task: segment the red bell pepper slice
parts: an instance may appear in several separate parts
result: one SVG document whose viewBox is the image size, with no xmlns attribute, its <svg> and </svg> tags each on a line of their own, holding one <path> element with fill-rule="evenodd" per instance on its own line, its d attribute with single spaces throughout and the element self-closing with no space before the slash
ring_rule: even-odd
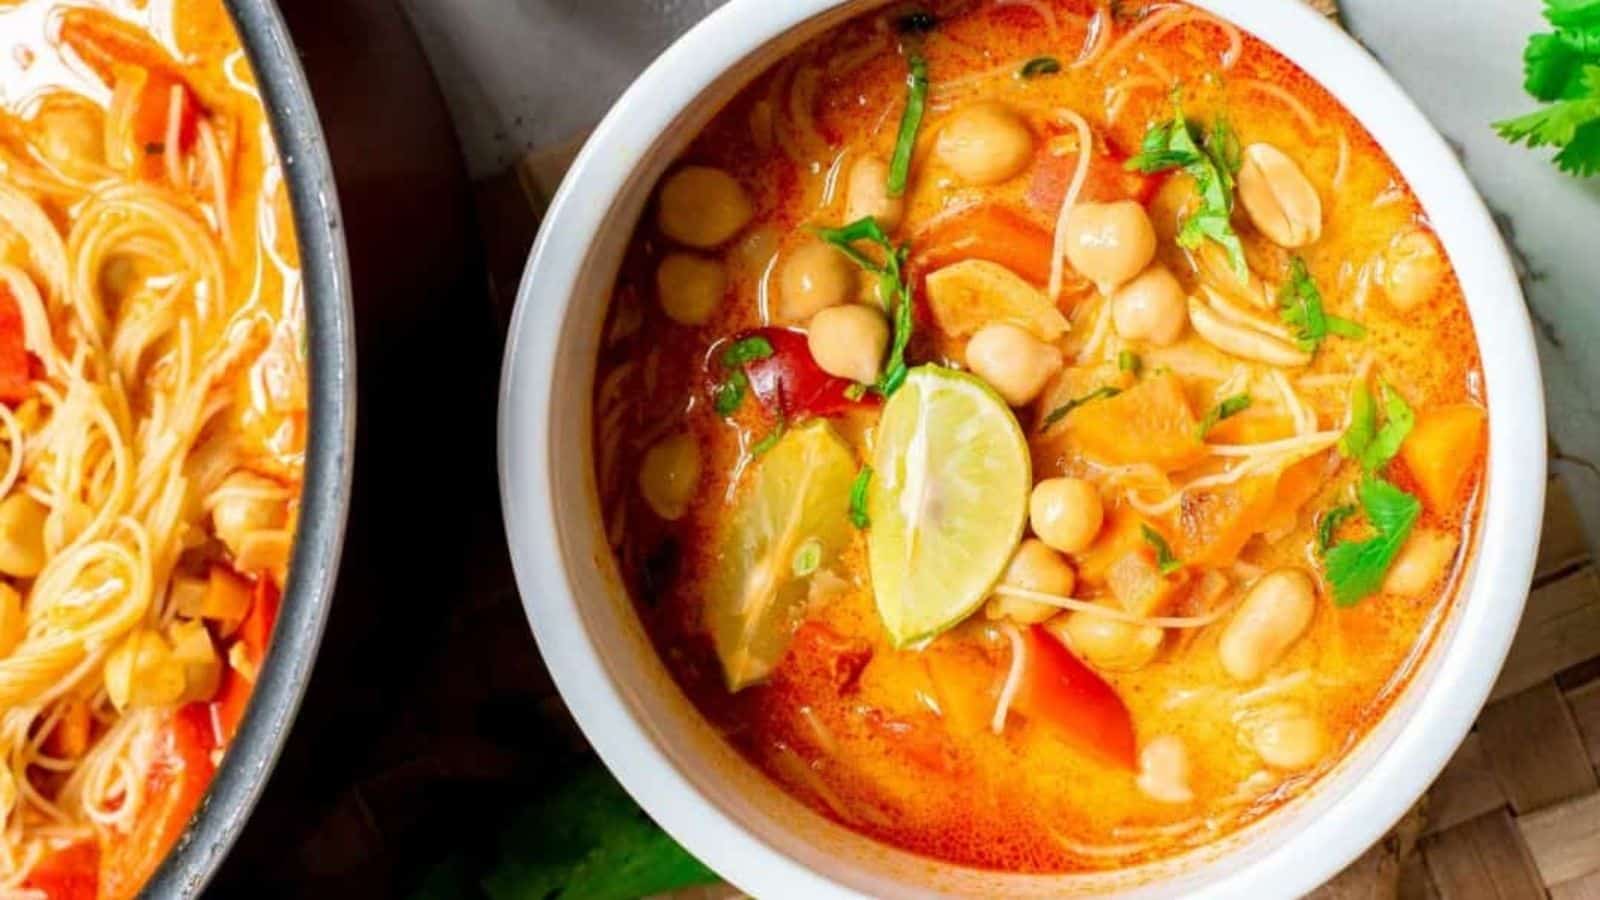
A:
<svg viewBox="0 0 1600 900">
<path fill-rule="evenodd" d="M 743 332 L 735 337 L 735 341 L 756 337 L 765 339 L 774 349 L 770 356 L 746 363 L 743 367 L 751 392 L 772 417 L 794 422 L 811 417 L 827 417 L 839 415 L 854 407 L 872 402 L 869 393 L 857 402 L 846 395 L 854 382 L 825 373 L 812 358 L 805 333 L 786 329 L 769 327 Z M 715 363 L 716 376 L 719 380 L 727 375 L 720 363 Z"/>
<path fill-rule="evenodd" d="M 1029 719 L 1052 729 L 1066 741 L 1107 764 L 1129 770 L 1136 770 L 1136 737 L 1129 710 L 1111 686 L 1039 625 L 1020 630 L 1027 661 L 1011 706 Z"/>
<path fill-rule="evenodd" d="M 19 403 L 31 396 L 31 359 L 25 345 L 24 325 L 19 304 L 4 284 L 0 282 L 0 402 L 11 404 Z"/>
</svg>

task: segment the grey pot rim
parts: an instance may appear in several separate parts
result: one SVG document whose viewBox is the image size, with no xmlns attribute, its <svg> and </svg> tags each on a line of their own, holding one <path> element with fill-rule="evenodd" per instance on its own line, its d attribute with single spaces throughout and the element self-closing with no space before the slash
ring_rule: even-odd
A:
<svg viewBox="0 0 1600 900">
<path fill-rule="evenodd" d="M 356 416 L 354 311 L 343 227 L 330 157 L 310 90 L 286 24 L 273 0 L 224 0 L 253 69 L 278 148 L 297 233 L 306 310 L 309 360 L 309 429 L 302 496 L 290 570 L 273 636 L 241 727 L 226 751 L 209 789 L 181 837 L 143 889 L 141 897 L 199 897 L 237 839 L 266 786 L 305 694 L 331 606 L 352 491 Z"/>
</svg>

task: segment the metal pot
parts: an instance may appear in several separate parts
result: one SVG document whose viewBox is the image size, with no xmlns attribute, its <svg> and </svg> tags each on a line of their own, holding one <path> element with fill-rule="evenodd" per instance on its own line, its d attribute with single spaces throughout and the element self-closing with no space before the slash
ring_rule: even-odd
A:
<svg viewBox="0 0 1600 900">
<path fill-rule="evenodd" d="M 355 435 L 355 346 L 351 282 L 332 167 L 308 86 L 284 21 L 272 0 L 227 0 L 244 47 L 253 65 L 281 158 L 297 227 L 308 327 L 310 418 L 300 516 L 290 571 L 274 635 L 246 715 L 205 798 L 184 835 L 146 887 L 146 895 L 161 897 L 198 896 L 243 828 L 280 753 L 307 686 L 331 604 L 351 494 Z"/>
</svg>

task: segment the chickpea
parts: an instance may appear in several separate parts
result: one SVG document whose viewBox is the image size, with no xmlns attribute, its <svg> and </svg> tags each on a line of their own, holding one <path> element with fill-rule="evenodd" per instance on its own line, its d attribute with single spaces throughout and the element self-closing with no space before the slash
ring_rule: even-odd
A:
<svg viewBox="0 0 1600 900">
<path fill-rule="evenodd" d="M 1100 531 L 1104 518 L 1103 504 L 1097 488 L 1085 480 L 1073 478 L 1051 478 L 1036 484 L 1030 498 L 1030 522 L 1033 532 L 1045 543 L 1062 553 L 1079 553 L 1088 548 Z"/>
<path fill-rule="evenodd" d="M 1032 402 L 1050 379 L 1063 366 L 1063 357 L 1058 349 L 1037 339 L 1025 329 L 1011 323 L 995 322 L 984 326 L 969 340 L 965 355 L 968 368 L 994 388 L 1012 407 L 1022 407 Z"/>
<path fill-rule="evenodd" d="M 1154 660 L 1164 642 L 1165 630 L 1155 625 L 1138 625 L 1087 612 L 1072 612 L 1062 617 L 1056 632 L 1089 664 L 1099 669 L 1110 671 L 1133 671 L 1144 667 Z"/>
<path fill-rule="evenodd" d="M 1383 593 L 1407 596 L 1418 596 L 1438 582 L 1454 558 L 1459 541 L 1456 535 L 1436 530 L 1428 529 L 1414 532 L 1403 546 L 1386 576 L 1381 589 Z"/>
<path fill-rule="evenodd" d="M 1066 240 L 1067 259 L 1075 270 L 1096 284 L 1103 293 L 1108 294 L 1143 271 L 1155 256 L 1156 240 L 1154 228 L 1143 206 L 1131 200 L 1108 203 L 1081 203 L 1069 213 Z"/>
<path fill-rule="evenodd" d="M 1237 181 L 1239 198 L 1252 222 L 1261 233 L 1278 245 L 1291 249 L 1303 247 L 1319 239 L 1322 231 L 1322 209 L 1319 195 L 1298 165 L 1279 149 L 1269 144 L 1257 143 L 1245 148 Z"/>
<path fill-rule="evenodd" d="M 1385 252 L 1385 265 L 1381 282 L 1392 304 L 1402 311 L 1408 311 L 1434 295 L 1444 277 L 1444 260 L 1437 244 L 1430 234 L 1420 228 L 1410 230 L 1398 236 Z"/>
<path fill-rule="evenodd" d="M 1190 765 L 1186 749 L 1181 740 L 1173 736 L 1161 736 L 1150 741 L 1141 751 L 1139 757 L 1139 773 L 1136 779 L 1136 785 L 1145 795 L 1158 802 L 1177 805 L 1190 803 L 1194 798 L 1189 782 Z"/>
<path fill-rule="evenodd" d="M 1218 654 L 1222 666 L 1229 676 L 1240 681 L 1254 681 L 1280 659 L 1309 626 L 1315 608 L 1315 589 L 1309 577 L 1299 569 L 1285 568 L 1268 573 L 1253 585 L 1224 630 L 1218 645 Z"/>
<path fill-rule="evenodd" d="M 735 236 L 753 218 L 754 210 L 746 191 L 732 176 L 718 169 L 704 166 L 686 166 L 667 178 L 661 187 L 658 204 L 658 222 L 662 232 L 675 241 L 688 246 L 705 249 L 720 245 Z"/>
<path fill-rule="evenodd" d="M 24 493 L 16 491 L 0 502 L 0 573 L 17 577 L 33 577 L 43 569 L 46 559 L 44 540 L 44 525 L 50 510 Z"/>
<path fill-rule="evenodd" d="M 852 165 L 847 179 L 846 192 L 846 222 L 852 222 L 869 217 L 874 218 L 883 229 L 891 231 L 898 226 L 904 216 L 905 202 L 904 197 L 889 197 L 887 189 L 889 165 L 880 158 L 875 156 L 862 156 Z"/>
<path fill-rule="evenodd" d="M 852 263 L 836 249 L 817 240 L 807 239 L 788 253 L 781 265 L 779 275 L 778 319 L 785 322 L 804 323 L 820 310 L 852 301 L 859 288 L 857 275 Z"/>
<path fill-rule="evenodd" d="M 1158 346 L 1169 346 L 1180 338 L 1187 324 L 1187 309 L 1186 296 L 1177 278 L 1164 266 L 1158 263 L 1152 266 L 1117 290 L 1112 298 L 1113 322 L 1119 335 L 1128 340 L 1146 340 Z"/>
<path fill-rule="evenodd" d="M 977 103 L 966 107 L 952 116 L 939 132 L 935 147 L 936 157 L 965 183 L 976 186 L 992 185 L 1009 180 L 1022 172 L 1033 159 L 1034 140 L 1030 129 L 1015 112 L 998 103 Z"/>
<path fill-rule="evenodd" d="M 693 436 L 682 432 L 667 436 L 648 449 L 640 465 L 638 481 L 641 494 L 654 512 L 664 520 L 675 521 L 685 515 L 697 488 L 702 466 L 700 448 Z"/>
<path fill-rule="evenodd" d="M 812 317 L 808 333 L 808 346 L 813 358 L 821 369 L 831 375 L 865 384 L 873 383 L 880 371 L 890 338 L 889 325 L 880 311 L 866 305 L 852 303 L 822 309 Z"/>
<path fill-rule="evenodd" d="M 33 122 L 38 132 L 37 141 L 40 151 L 53 162 L 68 166 L 104 162 L 105 156 L 104 115 L 97 106 L 70 95 L 59 95 L 44 104 Z"/>
<path fill-rule="evenodd" d="M 1023 541 L 1014 555 L 1002 579 L 1002 584 L 1030 591 L 1065 597 L 1070 597 L 1076 585 L 1076 575 L 1070 564 L 1055 551 L 1037 539 L 1028 538 Z M 985 616 L 991 620 L 1009 619 L 1020 624 L 1039 624 L 1055 616 L 1059 611 L 1056 606 L 1028 599 L 997 594 L 990 597 L 985 609 Z"/>
<path fill-rule="evenodd" d="M 658 300 L 664 312 L 674 321 L 687 326 L 704 325 L 720 304 L 726 291 L 727 279 L 722 263 L 686 253 L 672 253 L 663 258 L 657 270 L 656 281 Z"/>
<path fill-rule="evenodd" d="M 1283 770 L 1296 771 L 1308 768 L 1320 759 L 1324 751 L 1326 743 L 1322 728 L 1315 719 L 1292 706 L 1276 705 L 1261 711 L 1252 729 L 1251 744 L 1262 760 L 1272 767 Z"/>
<path fill-rule="evenodd" d="M 234 555 L 238 556 L 252 534 L 281 527 L 287 515 L 287 503 L 281 496 L 282 487 L 270 479 L 245 471 L 238 471 L 229 475 L 218 490 L 217 499 L 211 513 L 214 533 Z"/>
</svg>

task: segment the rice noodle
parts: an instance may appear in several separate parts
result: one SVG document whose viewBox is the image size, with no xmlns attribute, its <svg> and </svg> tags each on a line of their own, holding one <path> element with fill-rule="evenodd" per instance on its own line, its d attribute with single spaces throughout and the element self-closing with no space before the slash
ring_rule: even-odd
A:
<svg viewBox="0 0 1600 900">
<path fill-rule="evenodd" d="M 1073 175 L 1057 216 L 1052 247 L 1051 267 L 1046 296 L 1053 303 L 1059 298 L 1063 281 L 1066 251 L 1068 221 L 1086 180 L 1093 150 L 1093 136 L 1089 125 L 1082 115 L 1070 109 L 1059 109 L 1057 113 L 1059 119 L 1074 125 L 1078 136 L 1078 157 Z"/>
<path fill-rule="evenodd" d="M 1011 646 L 1011 657 L 1007 676 L 998 699 L 997 704 L 990 723 L 992 732 L 996 734 L 1003 733 L 1009 708 L 1020 685 L 1022 673 L 1026 665 L 1026 648 L 1015 625 L 1008 622 L 1001 625 L 1001 630 L 1006 636 Z"/>
<path fill-rule="evenodd" d="M 1079 69 L 1094 65 L 1109 44 L 1113 36 L 1115 25 L 1108 0 L 1096 3 L 1096 10 L 1090 21 L 1083 46 L 1070 68 Z"/>
<path fill-rule="evenodd" d="M 1321 134 L 1323 130 L 1307 107 L 1288 91 L 1280 86 L 1264 80 L 1248 78 L 1241 78 L 1230 81 L 1232 85 L 1256 91 L 1267 95 L 1286 105 L 1306 130 L 1314 135 Z"/>
<path fill-rule="evenodd" d="M 1166 629 L 1185 630 L 1203 628 L 1218 621 L 1232 609 L 1232 603 L 1198 616 L 1177 617 L 1143 616 L 1112 607 L 1090 601 L 1021 588 L 1001 583 L 992 590 L 994 594 L 1028 600 L 1065 610 L 1083 613 L 1133 625 L 1158 627 Z"/>
</svg>

